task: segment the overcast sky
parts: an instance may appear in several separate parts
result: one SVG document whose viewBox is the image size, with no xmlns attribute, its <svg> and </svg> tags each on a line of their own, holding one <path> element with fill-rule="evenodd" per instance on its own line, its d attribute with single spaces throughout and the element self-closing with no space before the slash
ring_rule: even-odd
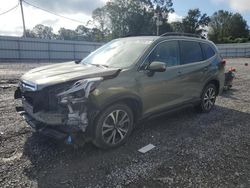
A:
<svg viewBox="0 0 250 188">
<path fill-rule="evenodd" d="M 169 20 L 172 21 L 179 20 L 186 15 L 188 10 L 194 8 L 200 8 L 201 11 L 210 15 L 216 11 L 220 9 L 228 10 L 234 12 L 240 12 L 248 22 L 250 26 L 250 0 L 208 0 L 204 1 L 198 0 L 173 0 L 175 12 L 174 14 L 170 15 Z M 91 13 L 95 8 L 103 6 L 107 0 L 26 0 L 26 1 L 36 5 L 45 9 L 47 9 L 67 17 L 74 19 L 79 20 L 84 23 L 91 19 Z M 55 33 L 62 27 L 71 29 L 75 29 L 80 23 L 75 22 L 58 17 L 24 4 L 24 10 L 26 25 L 26 29 L 31 29 L 37 24 L 42 24 L 53 27 Z M 0 35 L 7 35 L 22 36 L 22 24 L 20 6 L 16 9 L 6 14 L 0 16 Z M 5 11 L 15 6 L 18 2 L 18 0 L 0 0 L 1 4 L 0 9 L 0 14 Z"/>
</svg>

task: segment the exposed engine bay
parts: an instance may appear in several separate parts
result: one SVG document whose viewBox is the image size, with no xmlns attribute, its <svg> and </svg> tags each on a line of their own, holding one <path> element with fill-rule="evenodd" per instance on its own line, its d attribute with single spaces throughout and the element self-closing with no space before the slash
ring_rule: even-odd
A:
<svg viewBox="0 0 250 188">
<path fill-rule="evenodd" d="M 85 104 L 84 106 L 84 103 L 86 103 L 89 96 L 91 90 L 95 88 L 95 86 L 103 80 L 104 79 L 100 77 L 98 78 L 93 78 L 81 80 L 77 81 L 71 88 L 63 92 L 62 92 L 57 95 L 60 100 L 59 102 L 64 105 L 67 106 L 68 110 L 68 118 L 66 121 L 66 125 L 71 126 L 78 126 L 81 130 L 81 131 L 85 132 L 86 128 L 88 125 L 88 121 L 87 114 L 88 110 Z"/>
</svg>

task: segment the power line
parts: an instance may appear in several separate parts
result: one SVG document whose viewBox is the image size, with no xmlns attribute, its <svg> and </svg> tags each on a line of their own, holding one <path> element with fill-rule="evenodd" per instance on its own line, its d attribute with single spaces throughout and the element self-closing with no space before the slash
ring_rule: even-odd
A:
<svg viewBox="0 0 250 188">
<path fill-rule="evenodd" d="M 74 19 L 61 15 L 49 10 L 39 7 L 24 0 L 23 1 L 23 2 L 33 7 L 49 13 L 62 18 L 70 20 L 74 22 L 79 22 L 77 23 L 86 24 L 84 22 Z"/>
<path fill-rule="evenodd" d="M 8 13 L 15 9 L 19 6 L 19 2 L 17 5 L 8 10 L 4 12 L 0 13 L 0 16 Z"/>
</svg>

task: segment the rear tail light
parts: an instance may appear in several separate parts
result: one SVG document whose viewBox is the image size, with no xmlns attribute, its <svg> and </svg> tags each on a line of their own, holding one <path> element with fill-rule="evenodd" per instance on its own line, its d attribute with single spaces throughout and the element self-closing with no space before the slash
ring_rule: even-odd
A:
<svg viewBox="0 0 250 188">
<path fill-rule="evenodd" d="M 221 63 L 224 67 L 226 64 L 226 60 L 222 60 Z"/>
</svg>

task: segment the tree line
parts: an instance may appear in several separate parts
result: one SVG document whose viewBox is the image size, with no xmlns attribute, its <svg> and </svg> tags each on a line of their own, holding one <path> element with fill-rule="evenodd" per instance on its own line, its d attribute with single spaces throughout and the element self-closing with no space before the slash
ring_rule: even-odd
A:
<svg viewBox="0 0 250 188">
<path fill-rule="evenodd" d="M 249 29 L 246 20 L 238 13 L 232 13 L 228 11 L 220 10 L 216 12 L 211 16 L 209 16 L 205 13 L 201 13 L 200 9 L 190 9 L 185 17 L 180 21 L 170 23 L 168 22 L 169 14 L 174 12 L 172 0 L 110 0 L 102 7 L 95 9 L 92 14 L 92 19 L 88 22 L 91 27 L 88 27 L 80 24 L 75 30 L 63 28 L 59 29 L 58 34 L 53 33 L 53 28 L 40 24 L 35 26 L 32 30 L 27 30 L 27 37 L 49 39 L 74 40 L 79 40 L 99 42 L 105 42 L 116 38 L 128 36 L 155 35 L 159 34 L 160 35 L 167 32 L 183 32 L 203 35 L 207 35 L 208 38 L 216 43 L 226 43 L 247 42 L 249 39 Z"/>
</svg>

